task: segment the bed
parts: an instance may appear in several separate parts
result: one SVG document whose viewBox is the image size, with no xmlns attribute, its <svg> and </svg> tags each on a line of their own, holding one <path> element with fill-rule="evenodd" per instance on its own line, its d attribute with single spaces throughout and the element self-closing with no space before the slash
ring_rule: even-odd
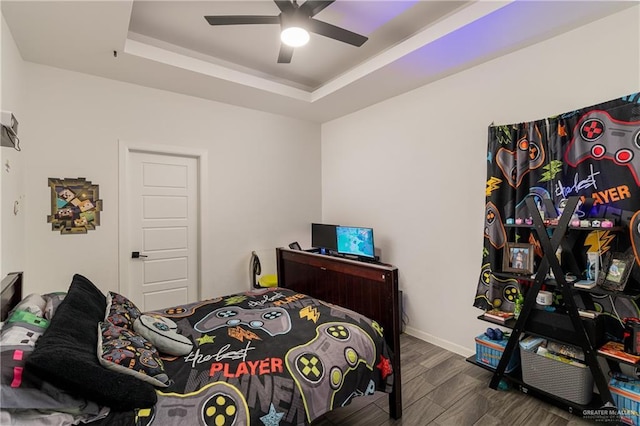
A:
<svg viewBox="0 0 640 426">
<path fill-rule="evenodd" d="M 22 297 L 22 273 L 7 275 L 2 282 L 2 408 L 0 424 L 39 424 L 45 415 L 53 425 L 86 422 L 98 425 L 192 425 L 295 425 L 310 424 L 331 410 L 351 403 L 354 398 L 380 391 L 397 395 L 394 368 L 399 363 L 378 322 L 341 306 L 334 305 L 289 288 L 260 289 L 151 312 L 141 312 L 123 295 L 113 292 L 102 293 L 88 278 L 76 274 L 64 292 Z M 398 418 L 402 413 L 390 406 L 391 417 Z M 400 403 L 394 395 L 390 403 Z"/>
</svg>

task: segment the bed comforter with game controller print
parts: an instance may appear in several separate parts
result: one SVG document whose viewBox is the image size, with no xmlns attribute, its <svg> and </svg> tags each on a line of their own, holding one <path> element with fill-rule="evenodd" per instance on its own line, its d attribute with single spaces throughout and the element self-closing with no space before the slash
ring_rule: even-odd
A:
<svg viewBox="0 0 640 426">
<path fill-rule="evenodd" d="M 275 288 L 257 290 L 147 313 L 171 319 L 177 326 L 177 331 L 194 343 L 191 352 L 183 356 L 162 356 L 165 370 L 171 380 L 169 387 L 155 389 L 158 401 L 151 407 L 129 410 L 111 411 L 106 418 L 95 417 L 98 424 L 119 425 L 131 424 L 140 425 L 297 425 L 308 424 L 330 410 L 349 404 L 355 397 L 370 394 L 376 391 L 391 392 L 393 383 L 392 354 L 383 337 L 383 331 L 376 322 L 357 313 L 287 289 Z M 99 406 L 106 405 L 101 401 L 93 401 Z M 123 388 L 122 392 L 125 396 L 130 389 Z"/>
<path fill-rule="evenodd" d="M 379 391 L 391 392 L 393 380 L 390 353 L 378 323 L 351 311 L 286 289 L 278 288 L 248 292 L 152 313 L 171 318 L 178 326 L 180 332 L 194 341 L 194 349 L 188 355 L 165 361 L 165 367 L 174 384 L 158 393 L 158 401 L 152 410 L 142 410 L 137 413 L 138 424 L 185 425 L 184 420 L 198 418 L 203 425 L 292 425 L 307 424 L 330 410 L 350 403 L 353 398 Z"/>
</svg>

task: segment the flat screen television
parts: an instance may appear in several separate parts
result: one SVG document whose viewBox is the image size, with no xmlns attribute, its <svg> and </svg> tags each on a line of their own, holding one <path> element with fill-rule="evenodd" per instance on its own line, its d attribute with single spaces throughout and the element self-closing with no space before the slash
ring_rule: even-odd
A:
<svg viewBox="0 0 640 426">
<path fill-rule="evenodd" d="M 312 247 L 328 249 L 329 250 L 337 250 L 336 230 L 337 226 L 329 224 L 311 223 L 311 243 Z"/>
<path fill-rule="evenodd" d="M 352 255 L 360 257 L 374 259 L 375 257 L 373 233 L 373 228 L 357 227 L 337 226 L 336 228 L 337 242 L 337 250 L 339 254 Z"/>
</svg>

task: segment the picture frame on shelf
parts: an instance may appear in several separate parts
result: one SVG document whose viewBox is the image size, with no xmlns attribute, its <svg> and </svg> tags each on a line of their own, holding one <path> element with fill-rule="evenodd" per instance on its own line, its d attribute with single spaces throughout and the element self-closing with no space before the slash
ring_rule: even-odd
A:
<svg viewBox="0 0 640 426">
<path fill-rule="evenodd" d="M 628 279 L 635 262 L 635 255 L 631 252 L 615 252 L 613 253 L 607 253 L 603 262 L 603 267 L 598 280 L 598 285 L 604 289 L 610 291 L 624 291 Z"/>
<path fill-rule="evenodd" d="M 534 245 L 527 243 L 520 243 L 506 242 L 503 254 L 503 263 L 502 268 L 503 272 L 509 272 L 521 274 L 532 274 L 534 271 Z"/>
</svg>

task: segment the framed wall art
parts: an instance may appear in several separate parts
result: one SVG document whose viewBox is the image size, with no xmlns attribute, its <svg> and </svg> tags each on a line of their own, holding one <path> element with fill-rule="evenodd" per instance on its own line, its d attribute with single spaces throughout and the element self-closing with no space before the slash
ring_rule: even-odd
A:
<svg viewBox="0 0 640 426">
<path fill-rule="evenodd" d="M 616 252 L 612 253 L 610 252 L 606 253 L 603 263 L 604 268 L 598 279 L 598 285 L 602 287 L 603 289 L 611 291 L 623 291 L 635 262 L 635 255 L 630 251 L 622 253 Z"/>
<path fill-rule="evenodd" d="M 99 186 L 81 177 L 77 178 L 48 178 L 51 195 L 51 215 L 47 216 L 47 222 L 52 223 L 52 231 L 58 231 L 62 234 L 84 234 L 100 225 L 100 213 L 102 209 L 102 201 L 99 197 Z"/>
<path fill-rule="evenodd" d="M 503 254 L 503 272 L 508 272 L 526 274 L 532 274 L 534 267 L 534 246 L 531 244 L 506 242 Z"/>
</svg>

